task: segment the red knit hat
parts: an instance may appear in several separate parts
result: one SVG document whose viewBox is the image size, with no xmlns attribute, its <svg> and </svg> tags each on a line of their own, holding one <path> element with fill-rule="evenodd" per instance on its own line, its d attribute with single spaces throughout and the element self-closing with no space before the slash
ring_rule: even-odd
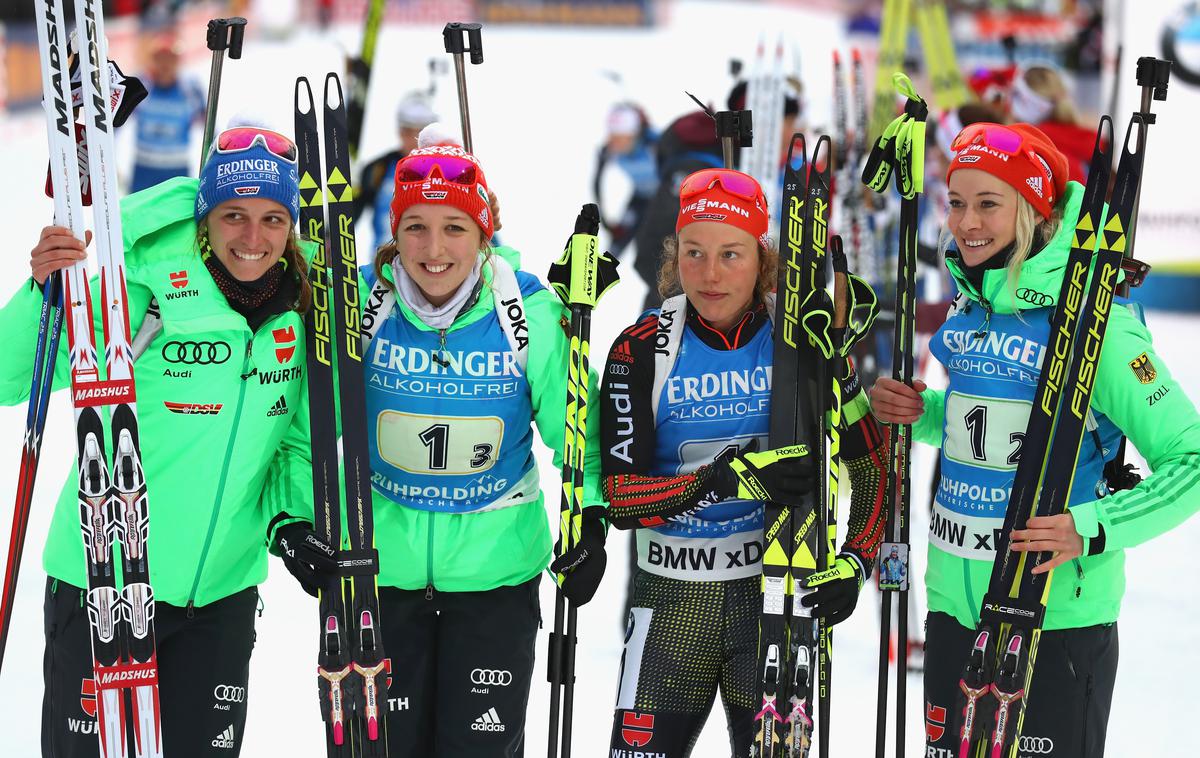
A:
<svg viewBox="0 0 1200 758">
<path fill-rule="evenodd" d="M 965 168 L 982 170 L 1000 179 L 1017 190 L 1020 195 L 1030 202 L 1042 217 L 1048 219 L 1057 200 L 1064 194 L 1069 175 L 1069 162 L 1048 137 L 1036 127 L 1022 123 L 1007 125 L 981 122 L 969 126 L 962 130 L 951 145 L 954 155 L 946 174 L 947 182 L 954 171 Z"/>
<path fill-rule="evenodd" d="M 486 180 L 479 160 L 459 147 L 450 145 L 439 145 L 414 150 L 398 162 L 395 173 L 395 192 L 391 205 L 390 229 L 394 238 L 404 211 L 416 204 L 448 205 L 457 208 L 474 220 L 484 233 L 485 239 L 491 239 L 494 229 L 494 220 L 491 213 Z"/>
<path fill-rule="evenodd" d="M 676 227 L 677 234 L 685 226 L 693 222 L 708 221 L 729 224 L 749 233 L 764 247 L 769 245 L 768 229 L 769 221 L 767 201 L 757 181 L 747 174 L 730 169 L 714 168 L 695 172 L 684 179 L 680 189 L 680 207 Z"/>
</svg>

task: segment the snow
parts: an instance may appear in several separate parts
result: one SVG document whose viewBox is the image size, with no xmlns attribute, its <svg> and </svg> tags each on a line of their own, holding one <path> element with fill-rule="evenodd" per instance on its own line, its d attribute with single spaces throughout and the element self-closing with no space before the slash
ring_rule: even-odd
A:
<svg viewBox="0 0 1200 758">
<path fill-rule="evenodd" d="M 729 85 L 727 59 L 751 55 L 759 35 L 783 28 L 808 42 L 802 59 L 810 123 L 828 122 L 831 45 L 845 38 L 836 17 L 777 5 L 680 1 L 664 28 L 631 30 L 501 27 L 484 29 L 485 64 L 467 69 L 476 150 L 503 205 L 504 240 L 524 252 L 524 267 L 541 274 L 559 254 L 581 204 L 589 200 L 591 173 L 609 105 L 627 97 L 645 104 L 654 123 L 661 125 L 691 108 L 683 90 L 722 104 Z M 1121 624 L 1124 649 L 1109 731 L 1109 755 L 1180 755 L 1173 734 L 1195 712 L 1188 673 L 1200 666 L 1194 632 L 1195 593 L 1181 592 L 1175 582 L 1188 575 L 1200 524 L 1194 519 L 1160 539 L 1129 552 L 1127 592 Z M 261 592 L 265 609 L 257 624 L 243 755 L 322 756 L 322 732 L 315 700 L 316 605 L 275 561 Z M 38 560 L 58 486 L 73 468 L 70 409 L 63 392 L 53 399 L 12 630 L 0 686 L 0 727 L 7 756 L 37 755 L 41 692 L 41 597 L 45 582 Z M 580 611 L 574 754 L 583 757 L 606 755 L 623 635 L 621 612 L 626 576 L 627 536 L 614 532 L 609 541 L 609 572 L 595 600 Z M 226 62 L 221 116 L 249 107 L 290 124 L 294 77 L 303 73 L 318 87 L 327 70 L 340 68 L 343 51 L 357 49 L 359 29 L 344 26 L 325 39 L 304 31 L 287 41 L 249 40 L 242 60 Z M 836 629 L 836 675 L 833 682 L 833 756 L 867 756 L 874 742 L 878 632 L 878 595 L 867 590 L 854 617 Z M 22 284 L 25 256 L 52 210 L 40 193 L 46 151 L 40 118 L 0 121 L 3 160 L 10 178 L 2 194 L 15 274 L 0 290 L 4 298 Z M 439 27 L 407 27 L 382 30 L 362 155 L 367 158 L 391 147 L 395 104 L 404 93 L 427 85 L 427 60 L 444 56 Z M 1200 357 L 1190 344 L 1199 319 L 1150 313 L 1158 354 L 1195 400 L 1200 375 Z M 593 359 L 599 363 L 619 329 L 634 319 L 644 294 L 641 282 L 626 281 L 602 302 L 593 326 Z M 0 456 L 0 523 L 9 524 L 25 408 L 0 408 L 0 439 L 11 441 Z M 542 633 L 528 714 L 527 741 L 531 755 L 544 749 L 548 692 L 544 679 L 545 637 Z M 915 479 L 914 552 L 920 575 L 930 453 L 920 448 Z M 914 674 L 908 678 L 907 754 L 923 755 L 921 680 Z M 728 752 L 723 719 L 716 708 L 693 754 L 714 757 Z M 457 120 L 453 79 L 441 79 L 437 105 L 444 119 Z M 550 510 L 557 511 L 557 471 L 543 454 L 543 481 Z M 547 625 L 553 622 L 551 582 L 542 582 L 542 612 Z M 1165 132 L 1153 149 L 1152 163 L 1168 156 Z M 625 85 L 618 87 L 603 71 L 618 71 Z M 7 545 L 7 529 L 0 528 L 0 548 Z"/>
</svg>

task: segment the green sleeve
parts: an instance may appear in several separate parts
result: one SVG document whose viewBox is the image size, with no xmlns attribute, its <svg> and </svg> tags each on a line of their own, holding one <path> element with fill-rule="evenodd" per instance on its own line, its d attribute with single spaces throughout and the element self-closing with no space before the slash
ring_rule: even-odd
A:
<svg viewBox="0 0 1200 758">
<path fill-rule="evenodd" d="M 260 502 L 269 525 L 265 543 L 274 553 L 274 533 L 279 526 L 298 521 L 313 523 L 313 479 L 311 459 L 311 435 L 308 386 L 306 380 L 301 387 L 300 400 L 296 407 L 291 425 L 278 445 L 273 459 L 269 466 Z"/>
<path fill-rule="evenodd" d="M 924 411 L 920 418 L 912 427 L 913 440 L 940 448 L 943 442 L 943 433 L 945 410 L 945 390 L 939 390 L 927 389 L 920 394 L 924 404 Z"/>
<path fill-rule="evenodd" d="M 0 328 L 6 336 L 4 353 L 13 358 L 0 362 L 0 405 L 14 405 L 28 401 L 43 298 L 42 290 L 31 279 L 23 285 L 0 311 Z M 132 341 L 145 317 L 151 297 L 150 291 L 139 282 L 135 268 L 127 263 L 126 270 L 127 303 Z M 70 385 L 70 364 L 68 352 L 68 314 L 64 313 L 52 386 L 56 391 Z M 102 376 L 104 372 L 103 331 L 103 314 L 99 279 L 96 275 L 89 283 L 91 294 L 97 358 Z M 53 325 L 53 315 L 47 327 Z"/>
<path fill-rule="evenodd" d="M 1135 546 L 1178 526 L 1200 508 L 1200 417 L 1190 399 L 1154 350 L 1149 330 L 1127 309 L 1116 304 L 1113 309 L 1098 368 L 1092 408 L 1110 419 L 1145 459 L 1152 473 L 1134 488 L 1070 508 L 1078 532 L 1086 538 L 1095 537 L 1103 526 L 1106 552 Z"/>
<path fill-rule="evenodd" d="M 534 419 L 543 442 L 554 451 L 554 465 L 562 469 L 567 394 L 566 389 L 566 371 L 570 346 L 565 327 L 567 312 L 552 292 L 543 289 L 525 298 L 525 305 L 530 324 L 530 334 L 526 375 L 530 383 Z M 602 505 L 604 501 L 600 486 L 599 389 L 595 371 L 590 366 L 587 379 L 588 415 L 586 429 L 586 447 L 584 463 L 584 505 Z"/>
</svg>

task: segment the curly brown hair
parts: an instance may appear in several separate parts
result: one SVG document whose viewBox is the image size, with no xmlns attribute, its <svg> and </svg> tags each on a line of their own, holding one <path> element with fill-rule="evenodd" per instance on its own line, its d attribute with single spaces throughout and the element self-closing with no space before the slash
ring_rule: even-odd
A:
<svg viewBox="0 0 1200 758">
<path fill-rule="evenodd" d="M 673 234 L 664 239 L 663 248 L 657 275 L 657 288 L 660 296 L 665 299 L 682 292 L 678 274 L 678 235 Z M 779 258 L 778 250 L 773 243 L 764 247 L 760 242 L 756 247 L 759 258 L 759 266 L 755 289 L 757 297 L 761 300 L 776 287 Z"/>
</svg>

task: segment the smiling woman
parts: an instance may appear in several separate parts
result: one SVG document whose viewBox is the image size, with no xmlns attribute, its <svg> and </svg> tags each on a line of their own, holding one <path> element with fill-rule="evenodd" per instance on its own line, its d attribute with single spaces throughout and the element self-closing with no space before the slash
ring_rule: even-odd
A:
<svg viewBox="0 0 1200 758">
<path fill-rule="evenodd" d="M 308 298 L 304 258 L 293 231 L 299 201 L 294 147 L 285 136 L 255 128 L 236 128 L 219 135 L 199 179 L 176 178 L 127 197 L 121 203 L 129 325 L 134 345 L 140 458 L 132 468 L 144 474 L 144 499 L 124 500 L 122 513 L 80 502 L 78 478 L 68 479 L 56 507 L 42 558 L 48 578 L 44 608 L 46 636 L 43 739 L 60 756 L 97 755 L 96 735 L 72 729 L 69 714 L 78 713 L 80 681 L 90 683 L 93 673 L 88 614 L 80 610 L 93 601 L 81 537 L 97 519 L 153 520 L 146 549 L 154 595 L 153 615 L 164 754 L 201 755 L 215 747 L 235 755 L 245 734 L 247 673 L 254 642 L 258 584 L 266 579 L 267 555 L 263 539 L 271 517 L 291 503 L 311 498 L 308 428 L 304 382 L 304 312 Z M 33 279 L 0 312 L 0 325 L 12 336 L 9 348 L 33 354 L 42 286 L 49 275 L 86 258 L 86 245 L 64 227 L 45 227 L 31 254 Z M 28 398 L 30 363 L 12 360 L 0 362 L 0 404 L 14 404 Z M 93 456 L 88 468 L 105 465 L 106 439 L 80 439 L 80 454 Z M 54 386 L 67 386 L 69 361 L 64 340 Z M 98 283 L 93 283 L 94 322 L 106 320 Z"/>
</svg>

